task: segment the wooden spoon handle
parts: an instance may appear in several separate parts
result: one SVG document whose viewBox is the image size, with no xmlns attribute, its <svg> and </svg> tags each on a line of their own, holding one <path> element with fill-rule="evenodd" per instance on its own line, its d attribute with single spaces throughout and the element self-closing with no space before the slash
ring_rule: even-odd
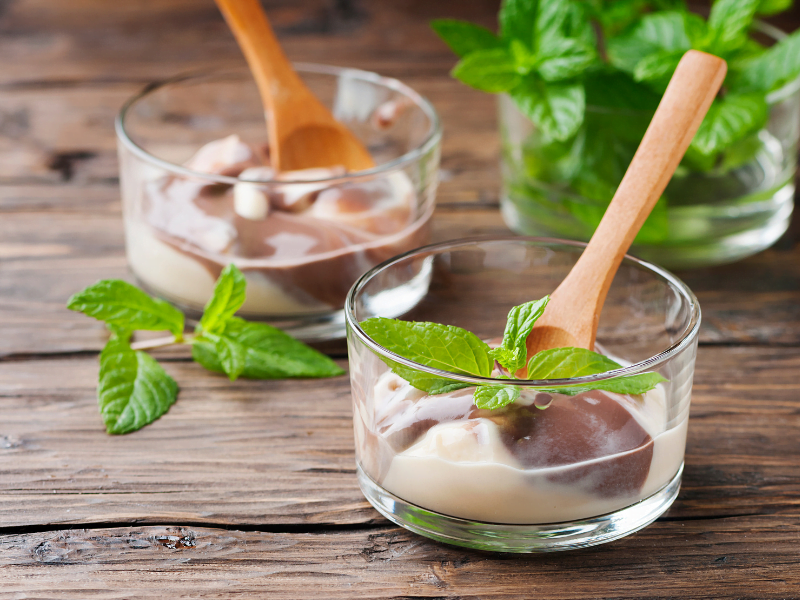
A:
<svg viewBox="0 0 800 600">
<path fill-rule="evenodd" d="M 594 309 L 598 317 L 616 271 L 634 239 L 666 187 L 693 138 L 723 82 L 727 69 L 725 61 L 715 56 L 691 49 L 682 57 L 650 124 L 610 204 L 587 247 L 559 290 L 566 285 L 577 298 L 582 296 L 596 303 Z"/>
<path fill-rule="evenodd" d="M 299 76 L 295 72 L 282 49 L 264 12 L 260 0 L 216 0 L 216 3 L 233 33 L 249 65 L 266 108 L 281 91 L 277 86 L 294 91 L 301 85 Z"/>
</svg>

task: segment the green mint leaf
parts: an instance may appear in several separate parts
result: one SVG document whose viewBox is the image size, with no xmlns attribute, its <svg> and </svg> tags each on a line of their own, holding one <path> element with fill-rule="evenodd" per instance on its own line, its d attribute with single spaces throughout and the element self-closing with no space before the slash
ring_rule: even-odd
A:
<svg viewBox="0 0 800 600">
<path fill-rule="evenodd" d="M 749 94 L 739 94 L 729 93 L 721 99 L 716 99 L 699 128 L 690 146 L 694 150 L 702 155 L 711 156 L 722 151 L 731 144 L 746 137 L 764 126 L 768 118 L 768 107 L 763 95 L 757 93 Z"/>
<path fill-rule="evenodd" d="M 595 61 L 597 56 L 594 48 L 583 44 L 573 39 L 556 38 L 546 48 L 539 52 L 538 56 L 540 61 L 537 68 L 538 72 L 545 81 L 555 82 L 576 77 L 584 73 Z"/>
<path fill-rule="evenodd" d="M 476 387 L 473 396 L 474 403 L 477 408 L 482 409 L 495 410 L 511 404 L 519 398 L 521 391 L 519 387 L 515 386 L 480 386 Z"/>
<path fill-rule="evenodd" d="M 766 92 L 777 89 L 800 76 L 800 29 L 777 43 L 762 54 L 746 62 L 743 66 L 736 82 L 741 89 Z"/>
<path fill-rule="evenodd" d="M 621 394 L 640 395 L 654 388 L 660 383 L 668 380 L 659 374 L 652 372 L 647 372 L 640 374 L 613 378 L 592 383 L 570 386 L 562 386 L 550 388 L 537 388 L 538 391 L 562 394 L 572 396 L 588 391 L 597 390 L 601 390 Z"/>
<path fill-rule="evenodd" d="M 505 92 L 515 87 L 520 81 L 521 76 L 518 71 L 516 62 L 507 49 L 503 48 L 483 50 L 473 52 L 466 56 L 453 68 L 451 75 L 466 84 L 477 89 L 492 93 Z"/>
<path fill-rule="evenodd" d="M 688 51 L 692 46 L 687 30 L 687 13 L 675 11 L 650 14 L 645 16 L 629 31 L 619 36 L 609 39 L 607 43 L 607 53 L 610 63 L 614 66 L 626 72 L 633 73 L 641 60 L 650 55 L 659 52 Z"/>
<path fill-rule="evenodd" d="M 583 121 L 585 110 L 585 91 L 583 85 L 557 83 L 545 85 L 543 81 L 531 76 L 509 93 L 511 97 L 521 112 L 540 128 L 543 143 L 547 144 L 556 141 L 565 141 L 576 133 Z"/>
<path fill-rule="evenodd" d="M 282 331 L 264 323 L 252 323 L 236 317 L 230 317 L 224 324 L 224 328 L 217 333 L 204 332 L 192 341 L 192 352 L 194 360 L 209 370 L 227 374 L 232 381 L 239 376 L 256 379 L 303 378 L 333 377 L 345 373 L 330 358 L 298 341 Z"/>
<path fill-rule="evenodd" d="M 597 374 L 620 368 L 619 364 L 598 353 L 583 348 L 565 347 L 541 351 L 532 357 L 528 364 L 527 379 L 563 379 Z"/>
<path fill-rule="evenodd" d="M 717 54 L 724 54 L 742 45 L 747 39 L 748 28 L 752 22 L 760 0 L 716 0 L 712 6 L 708 21 L 708 28 L 711 39 L 707 47 L 710 52 Z"/>
<path fill-rule="evenodd" d="M 247 363 L 247 347 L 234 338 L 223 335 L 218 335 L 204 332 L 203 337 L 213 342 L 221 370 L 228 376 L 231 381 L 235 381 L 244 371 Z"/>
<path fill-rule="evenodd" d="M 226 323 L 242 305 L 245 300 L 246 281 L 240 270 L 234 264 L 228 264 L 223 270 L 215 285 L 212 296 L 205 306 L 203 315 L 197 330 L 212 333 L 216 333 L 224 329 Z"/>
<path fill-rule="evenodd" d="M 493 361 L 490 356 L 490 347 L 473 333 L 454 326 L 424 322 L 412 322 L 383 318 L 372 318 L 360 323 L 362 330 L 374 341 L 388 350 L 415 362 L 430 367 L 459 374 L 487 377 L 492 373 Z"/>
<path fill-rule="evenodd" d="M 179 339 L 182 335 L 184 326 L 184 315 L 167 302 L 152 297 L 130 283 L 120 280 L 103 280 L 73 295 L 66 304 L 68 309 L 80 312 L 105 322 L 109 327 L 125 330 L 168 330 Z"/>
<path fill-rule="evenodd" d="M 501 346 L 492 350 L 489 354 L 512 374 L 525 366 L 527 359 L 526 341 L 536 321 L 542 315 L 549 300 L 549 295 L 544 298 L 517 306 L 510 310 L 507 317 L 507 321 Z"/>
<path fill-rule="evenodd" d="M 491 49 L 499 47 L 501 43 L 495 34 L 483 27 L 472 23 L 451 19 L 439 19 L 431 22 L 432 28 L 457 56 L 462 57 L 474 51 Z"/>
<path fill-rule="evenodd" d="M 538 54 L 548 51 L 551 44 L 565 36 L 564 26 L 565 22 L 569 15 L 569 8 L 572 3 L 568 0 L 538 0 L 537 12 L 535 20 L 534 31 L 534 46 Z M 537 2 L 531 2 L 531 4 L 537 4 Z"/>
<path fill-rule="evenodd" d="M 653 87 L 659 91 L 666 90 L 667 85 L 679 62 L 684 54 L 683 50 L 676 51 L 659 51 L 648 56 L 638 62 L 634 70 L 633 75 L 635 80 L 641 82 L 649 82 Z"/>
<path fill-rule="evenodd" d="M 100 369 L 98 389 L 98 396 L 100 411 L 108 433 L 113 434 L 125 434 L 139 429 L 162 416 L 176 400 L 178 388 L 176 383 L 153 358 L 144 352 L 132 350 L 127 340 L 114 336 L 106 345 L 100 355 Z"/>
<path fill-rule="evenodd" d="M 767 16 L 776 14 L 784 11 L 790 8 L 793 4 L 793 0 L 761 0 L 756 11 L 757 14 Z"/>
<path fill-rule="evenodd" d="M 503 40 L 507 42 L 513 39 L 518 39 L 532 48 L 534 39 L 534 31 L 538 9 L 537 2 L 529 0 L 503 0 L 498 16 L 500 35 Z"/>
</svg>

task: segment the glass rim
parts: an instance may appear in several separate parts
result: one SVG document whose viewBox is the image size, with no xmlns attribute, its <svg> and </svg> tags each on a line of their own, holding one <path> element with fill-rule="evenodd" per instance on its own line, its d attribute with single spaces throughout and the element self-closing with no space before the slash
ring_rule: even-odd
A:
<svg viewBox="0 0 800 600">
<path fill-rule="evenodd" d="M 216 76 L 242 73 L 251 74 L 248 68 L 228 69 L 219 68 L 192 71 L 149 83 L 125 101 L 115 119 L 115 130 L 117 138 L 128 150 L 144 161 L 175 174 L 206 180 L 211 182 L 232 185 L 241 182 L 278 185 L 315 183 L 333 185 L 382 175 L 418 161 L 439 143 L 442 133 L 441 121 L 432 103 L 409 86 L 397 79 L 380 75 L 371 71 L 313 63 L 300 62 L 292 64 L 299 73 L 312 73 L 339 77 L 344 76 L 382 86 L 402 94 L 413 101 L 415 106 L 421 109 L 430 121 L 429 130 L 421 143 L 398 157 L 369 169 L 315 179 L 245 179 L 193 170 L 160 158 L 152 154 L 133 141 L 126 127 L 126 119 L 131 109 L 140 101 L 160 89 L 187 81 Z"/>
<path fill-rule="evenodd" d="M 607 107 L 587 104 L 585 108 L 587 112 L 600 115 L 635 116 L 652 116 L 655 110 L 633 109 Z M 779 88 L 765 94 L 765 100 L 768 105 L 775 104 L 787 98 L 800 89 L 800 75 L 795 78 L 786 82 Z M 784 31 L 762 20 L 754 20 L 752 30 L 762 33 L 776 41 L 781 41 L 789 35 Z"/>
<path fill-rule="evenodd" d="M 688 347 L 697 337 L 701 321 L 701 310 L 696 296 L 682 280 L 667 270 L 627 254 L 623 257 L 623 262 L 635 265 L 672 285 L 691 309 L 691 319 L 678 339 L 668 347 L 643 361 L 599 374 L 560 379 L 525 380 L 463 375 L 426 366 L 397 354 L 380 345 L 366 334 L 356 319 L 355 312 L 356 296 L 372 278 L 380 272 L 414 255 L 438 254 L 451 249 L 489 242 L 520 242 L 542 247 L 569 246 L 576 248 L 586 248 L 586 243 L 556 238 L 508 235 L 500 236 L 474 236 L 431 244 L 400 254 L 374 267 L 362 275 L 351 288 L 345 301 L 344 310 L 347 327 L 372 351 L 398 364 L 445 379 L 475 385 L 497 385 L 527 388 L 549 388 L 593 383 L 617 377 L 637 374 L 657 367 Z"/>
</svg>

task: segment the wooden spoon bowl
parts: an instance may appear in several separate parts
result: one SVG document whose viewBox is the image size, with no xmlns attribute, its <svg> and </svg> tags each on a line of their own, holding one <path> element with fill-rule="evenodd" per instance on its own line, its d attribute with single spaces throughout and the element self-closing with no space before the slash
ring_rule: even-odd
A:
<svg viewBox="0 0 800 600">
<path fill-rule="evenodd" d="M 273 31 L 259 0 L 215 0 L 236 38 L 250 67 L 260 92 L 267 117 L 271 166 L 279 171 L 286 171 L 342 165 L 349 171 L 365 170 L 374 167 L 374 162 L 364 145 L 342 124 L 328 110 L 305 85 L 289 63 Z"/>
</svg>

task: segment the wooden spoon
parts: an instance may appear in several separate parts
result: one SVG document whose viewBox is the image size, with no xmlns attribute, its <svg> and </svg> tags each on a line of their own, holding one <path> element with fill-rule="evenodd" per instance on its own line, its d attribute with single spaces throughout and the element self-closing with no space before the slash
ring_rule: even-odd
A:
<svg viewBox="0 0 800 600">
<path fill-rule="evenodd" d="M 586 248 L 570 272 L 553 294 L 544 314 L 537 322 L 527 340 L 528 357 L 542 350 L 560 347 L 593 348 L 600 315 L 609 288 L 623 257 L 672 176 L 708 110 L 724 79 L 727 68 L 725 61 L 715 56 L 691 49 L 682 57 L 637 151 L 601 221 Z"/>
<path fill-rule="evenodd" d="M 271 167 L 283 171 L 342 165 L 349 171 L 365 170 L 375 166 L 372 158 L 361 142 L 343 125 L 336 120 L 329 111 L 308 89 L 294 70 L 280 47 L 259 0 L 215 0 L 244 54 L 256 81 L 267 116 Z"/>
</svg>

